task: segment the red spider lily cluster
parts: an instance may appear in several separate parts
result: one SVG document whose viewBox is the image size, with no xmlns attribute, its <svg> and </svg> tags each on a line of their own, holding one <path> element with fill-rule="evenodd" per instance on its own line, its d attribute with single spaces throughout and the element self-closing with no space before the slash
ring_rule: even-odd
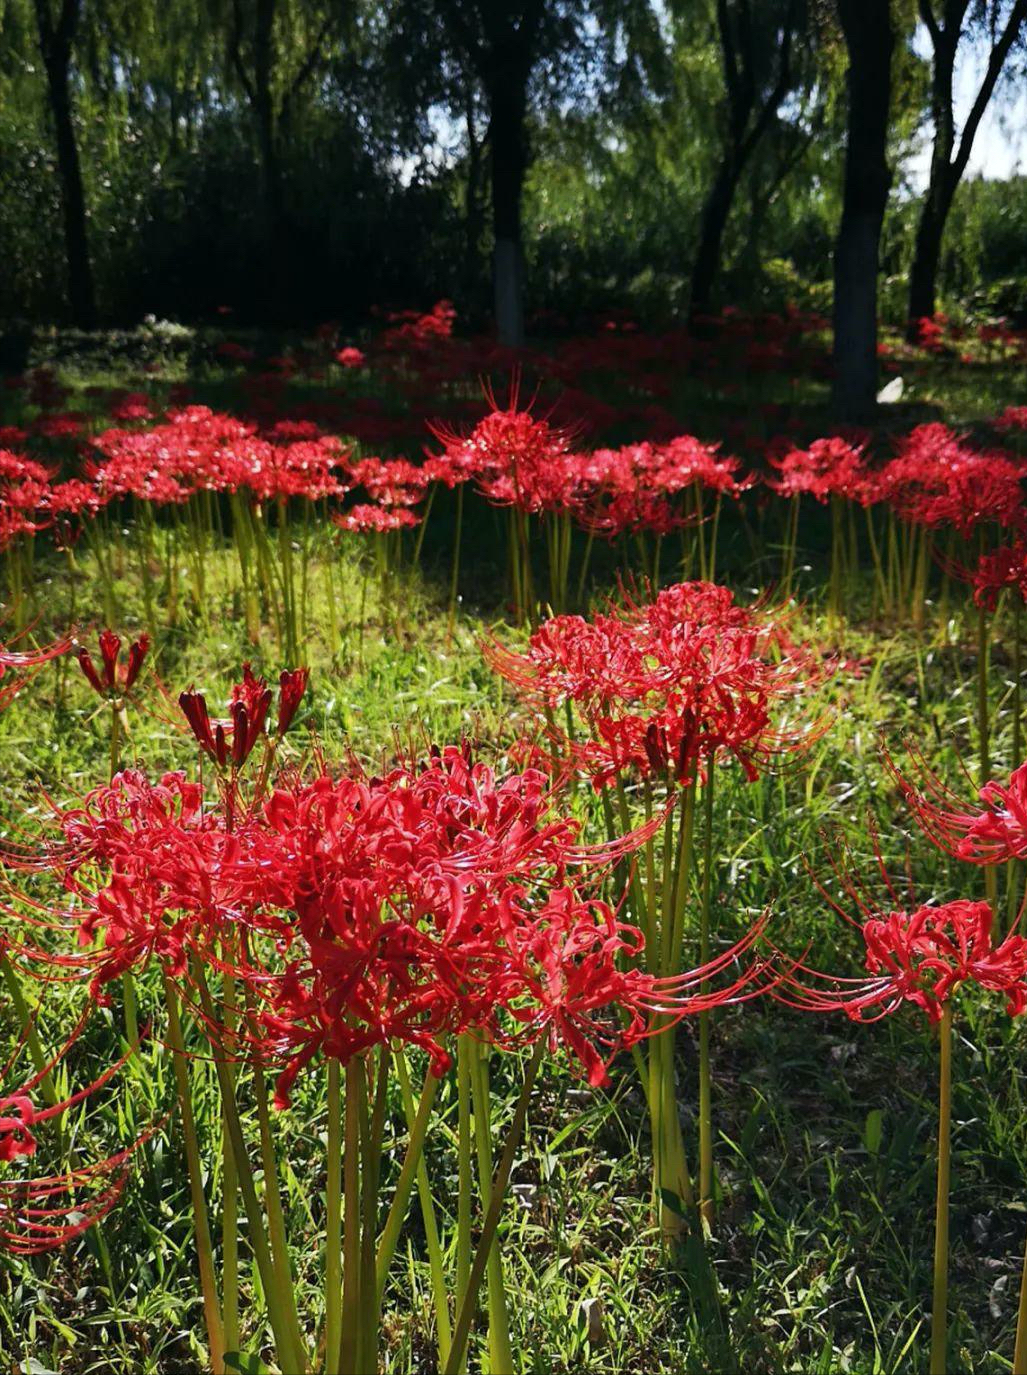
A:
<svg viewBox="0 0 1027 1375">
<path fill-rule="evenodd" d="M 798 965 L 774 995 L 791 1005 L 813 1011 L 843 1010 L 854 1021 L 874 1021 L 893 1013 L 908 1002 L 921 1009 L 932 1023 L 940 1021 L 943 1008 L 960 987 L 967 984 L 1005 994 L 1007 1014 L 1018 1017 L 1027 1009 L 1027 940 L 1013 932 L 996 944 L 993 934 L 996 917 L 989 903 L 962 899 L 943 904 L 921 906 L 912 911 L 894 911 L 866 917 L 861 929 L 866 951 L 867 978 L 841 978 Z"/>
<path fill-rule="evenodd" d="M 1019 536 L 1012 543 L 981 554 L 974 569 L 955 569 L 959 576 L 971 584 L 975 605 L 991 613 L 996 611 L 1000 595 L 1004 590 L 1011 589 L 1017 594 L 1020 602 L 1027 602 L 1027 546 Z"/>
<path fill-rule="evenodd" d="M 557 710 L 572 702 L 589 728 L 587 740 L 559 739 L 560 749 L 601 786 L 627 771 L 688 784 L 721 753 L 735 758 L 751 780 L 770 756 L 797 748 L 811 732 L 774 724 L 775 709 L 805 692 L 824 672 L 812 651 L 791 641 L 784 623 L 759 607 L 748 608 L 736 603 L 729 589 L 703 581 L 663 588 L 651 601 L 637 602 L 627 597 L 596 617 L 559 616 L 544 623 L 521 652 L 493 642 L 484 648 L 489 662 L 553 724 Z"/>
<path fill-rule="evenodd" d="M 980 525 L 993 524 L 1006 529 L 1022 527 L 1024 515 L 1022 482 L 1027 471 L 1023 462 L 1001 452 L 974 449 L 944 425 L 933 423 L 917 427 L 902 443 L 899 453 L 880 471 L 879 484 L 880 499 L 886 501 L 899 518 L 930 528 L 950 528 L 966 538 Z"/>
<path fill-rule="evenodd" d="M 670 1019 L 744 995 L 765 981 L 766 965 L 757 960 L 717 989 L 707 983 L 753 947 L 759 928 L 701 970 L 658 980 L 629 965 L 642 952 L 642 936 L 594 894 L 595 879 L 645 838 L 643 831 L 594 850 L 579 845 L 577 824 L 554 810 L 550 779 L 532 768 L 500 778 L 455 746 L 373 779 L 354 767 L 336 778 L 322 765 L 312 778 L 282 779 L 265 800 L 243 808 L 205 808 L 200 787 L 173 773 L 153 782 L 137 771 L 122 772 L 75 807 L 56 811 L 61 840 L 39 855 L 10 855 L 11 864 L 58 875 L 71 900 L 48 917 L 59 928 L 74 923 L 82 950 L 53 955 L 25 945 L 14 947 L 20 959 L 88 973 L 93 994 L 102 999 L 111 981 L 154 960 L 187 988 L 196 961 L 224 969 L 247 983 L 258 1011 L 245 1039 L 245 1053 L 281 1067 L 278 1098 L 284 1105 L 296 1075 L 318 1052 L 343 1061 L 371 1048 L 400 1042 L 426 1049 L 438 1074 L 449 1066 L 451 1038 L 466 1031 L 501 1046 L 541 1037 L 568 1050 L 594 1084 L 605 1080 L 605 1066 L 616 1052 L 650 1033 L 655 1013 Z M 272 695 L 249 673 L 234 697 L 232 728 L 194 729 L 204 749 L 234 760 L 235 743 L 262 731 Z M 286 728 L 295 695 L 284 686 L 279 730 Z M 186 707 L 191 722 L 198 713 L 194 698 Z"/>
<path fill-rule="evenodd" d="M 815 440 L 807 449 L 788 447 L 780 454 L 769 453 L 769 462 L 779 475 L 768 479 L 767 486 L 780 495 L 791 498 L 809 494 L 822 504 L 834 495 L 866 505 L 877 499 L 874 480 L 865 456 L 865 445 L 854 445 L 844 438 L 837 436 Z"/>
</svg>

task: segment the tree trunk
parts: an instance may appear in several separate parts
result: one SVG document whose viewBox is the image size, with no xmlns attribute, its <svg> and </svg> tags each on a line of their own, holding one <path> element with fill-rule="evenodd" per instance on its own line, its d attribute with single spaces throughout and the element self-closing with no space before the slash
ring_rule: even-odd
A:
<svg viewBox="0 0 1027 1375">
<path fill-rule="evenodd" d="M 524 341 L 523 283 L 524 279 L 521 209 L 522 192 L 527 160 L 526 132 L 524 128 L 525 82 L 512 80 L 509 70 L 500 69 L 492 85 L 491 102 L 490 144 L 494 239 L 493 274 L 495 321 L 499 343 L 511 348 L 522 348 Z"/>
<path fill-rule="evenodd" d="M 274 97 L 272 92 L 273 52 L 273 34 L 276 0 L 258 0 L 256 11 L 254 38 L 254 111 L 262 174 L 267 235 L 271 247 L 277 247 L 280 236 L 281 198 L 276 139 Z"/>
<path fill-rule="evenodd" d="M 891 181 L 886 155 L 891 85 L 891 61 L 894 39 L 888 0 L 837 0 L 849 58 L 847 76 L 848 108 L 843 207 L 834 253 L 834 405 L 840 419 L 859 422 L 871 416 L 877 402 L 877 291 L 880 237 Z"/>
<path fill-rule="evenodd" d="M 53 118 L 64 222 L 69 302 L 74 323 L 81 329 L 94 329 L 97 319 L 94 285 L 89 253 L 85 199 L 73 119 L 70 75 L 71 45 L 78 11 L 76 3 L 66 5 L 58 31 L 52 28 L 44 5 L 37 3 L 40 45 L 46 72 L 50 109 Z"/>
<path fill-rule="evenodd" d="M 713 297 L 713 287 L 719 272 L 724 234 L 742 170 L 742 166 L 735 152 L 727 153 L 709 190 L 702 214 L 699 245 L 694 263 L 690 296 L 690 314 L 694 317 L 707 313 Z"/>
<path fill-rule="evenodd" d="M 917 338 L 917 323 L 920 319 L 933 317 L 936 310 L 936 285 L 945 225 L 952 200 L 952 194 L 933 196 L 929 194 L 923 204 L 916 234 L 914 257 L 910 273 L 908 315 L 908 337 Z"/>
<path fill-rule="evenodd" d="M 955 140 L 953 105 L 953 74 L 964 6 L 943 29 L 932 23 L 933 56 L 931 102 L 934 131 L 929 181 L 918 223 L 913 261 L 910 274 L 907 320 L 907 337 L 912 341 L 918 337 L 917 321 L 935 314 L 937 273 L 944 227 L 954 188 L 951 178 L 951 166 Z"/>
</svg>

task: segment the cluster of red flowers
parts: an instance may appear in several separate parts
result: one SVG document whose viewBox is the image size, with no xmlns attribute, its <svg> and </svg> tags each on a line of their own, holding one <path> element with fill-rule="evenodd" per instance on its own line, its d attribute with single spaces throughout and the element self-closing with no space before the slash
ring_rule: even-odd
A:
<svg viewBox="0 0 1027 1375">
<path fill-rule="evenodd" d="M 987 902 L 958 900 L 944 904 L 920 906 L 911 912 L 899 910 L 868 916 L 862 926 L 868 978 L 841 978 L 797 965 L 774 992 L 776 997 L 795 1006 L 814 1011 L 844 1010 L 854 1021 L 874 1021 L 893 1013 L 908 1001 L 921 1009 L 933 1023 L 941 1019 L 943 1008 L 960 986 L 967 983 L 1006 994 L 1006 1010 L 1012 1017 L 1027 1011 L 1027 940 L 1015 933 L 1008 934 L 998 945 L 993 941 L 994 913 Z"/>
<path fill-rule="evenodd" d="M 1009 545 L 1002 545 L 992 551 L 986 551 L 980 555 L 976 569 L 970 570 L 964 575 L 972 585 L 975 604 L 991 612 L 995 612 L 1001 591 L 1014 588 L 1021 601 L 1027 603 L 1027 546 L 1019 536 Z"/>
<path fill-rule="evenodd" d="M 436 481 L 452 488 L 469 482 L 493 505 L 511 506 L 530 515 L 564 515 L 589 532 L 612 538 L 625 533 L 665 534 L 704 517 L 704 495 L 738 498 L 760 480 L 755 473 L 743 473 L 740 461 L 693 436 L 678 434 L 670 416 L 657 426 L 662 438 L 611 448 L 583 448 L 577 442 L 593 406 L 584 392 L 574 391 L 574 410 L 583 423 L 565 427 L 518 404 L 516 385 L 505 407 L 489 395 L 490 409 L 466 435 L 439 423 L 432 428 L 443 448 L 420 463 L 374 456 L 353 457 L 349 449 L 309 420 L 245 421 L 195 405 L 170 410 L 160 424 L 140 425 L 151 415 L 144 398 L 131 394 L 118 404 L 128 424 L 92 436 L 83 476 L 58 482 L 44 463 L 0 449 L 0 545 L 52 526 L 66 543 L 68 525 L 127 495 L 158 505 L 183 505 L 196 492 L 247 493 L 256 504 L 293 498 L 337 501 L 360 489 L 368 499 L 335 513 L 340 528 L 352 531 L 398 530 L 419 523 L 415 511 Z M 833 496 L 867 506 L 885 504 L 903 521 L 969 534 L 983 523 L 1018 530 L 1024 525 L 1022 487 L 1024 460 L 1002 450 L 977 449 L 942 424 L 927 424 L 912 430 L 891 460 L 877 468 L 867 459 L 865 435 L 839 435 L 815 440 L 805 449 L 778 438 L 764 447 L 772 473 L 763 479 L 768 489 L 789 499 L 807 494 L 822 502 Z M 407 333 L 445 338 L 446 311 L 402 322 L 392 348 L 412 346 Z M 342 429 L 361 434 L 360 416 L 375 398 L 355 398 L 351 416 L 336 418 Z M 1016 427 L 1012 410 L 996 426 L 1011 431 Z"/>
<path fill-rule="evenodd" d="M 54 955 L 23 945 L 10 948 L 24 962 L 40 959 L 89 974 L 93 994 L 102 999 L 110 981 L 155 959 L 190 997 L 198 969 L 227 968 L 250 986 L 256 1014 L 237 1038 L 237 1051 L 279 1068 L 278 1101 L 285 1104 L 295 1075 L 318 1053 L 345 1060 L 367 1047 L 402 1041 L 426 1049 L 437 1074 L 448 1066 L 452 1035 L 466 1030 L 507 1047 L 543 1037 L 568 1051 L 593 1083 L 602 1082 L 613 1053 L 649 1034 L 657 1012 L 665 1020 L 760 990 L 768 968 L 759 958 L 736 965 L 760 935 L 759 927 L 703 969 L 665 981 L 634 967 L 643 938 L 596 895 L 595 881 L 646 836 L 644 831 L 592 850 L 578 844 L 578 823 L 554 810 L 550 779 L 534 768 L 499 777 L 464 748 L 451 747 L 373 778 L 354 766 L 336 778 L 321 765 L 310 778 L 284 777 L 265 799 L 238 810 L 205 806 L 200 788 L 174 773 L 153 782 L 137 771 L 123 772 L 76 807 L 57 811 L 60 838 L 41 854 L 9 856 L 12 865 L 59 874 L 71 901 L 49 920 L 77 929 L 82 950 Z"/>
<path fill-rule="evenodd" d="M 812 735 L 810 728 L 784 727 L 773 720 L 776 707 L 801 695 L 824 671 L 811 650 L 792 642 L 783 623 L 760 608 L 737 605 L 730 590 L 704 581 L 666 587 L 651 601 L 624 599 L 590 620 L 569 614 L 545 621 L 522 652 L 494 642 L 485 647 L 486 658 L 549 720 L 561 757 L 571 759 L 601 786 L 626 770 L 688 783 L 721 752 L 736 758 L 750 779 L 771 755 L 796 748 Z M 555 730 L 555 711 L 573 702 L 587 727 L 585 739 L 567 740 Z"/>
</svg>

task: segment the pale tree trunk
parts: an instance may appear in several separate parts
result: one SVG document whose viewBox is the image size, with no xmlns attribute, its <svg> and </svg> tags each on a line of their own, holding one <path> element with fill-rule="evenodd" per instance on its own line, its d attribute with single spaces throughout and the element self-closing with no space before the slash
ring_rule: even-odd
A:
<svg viewBox="0 0 1027 1375">
<path fill-rule="evenodd" d="M 865 421 L 875 410 L 877 386 L 877 295 L 880 237 L 891 181 L 886 154 L 890 106 L 891 60 L 894 42 L 889 0 L 837 0 L 849 58 L 847 74 L 848 108 L 843 207 L 834 253 L 834 404 L 840 420 Z"/>
</svg>

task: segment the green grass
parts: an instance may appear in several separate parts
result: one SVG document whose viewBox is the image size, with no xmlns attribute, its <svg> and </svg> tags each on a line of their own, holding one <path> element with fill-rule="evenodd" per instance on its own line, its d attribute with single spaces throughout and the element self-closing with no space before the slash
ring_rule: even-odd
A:
<svg viewBox="0 0 1027 1375">
<path fill-rule="evenodd" d="M 693 1306 L 687 1269 L 666 1262 L 650 1224 L 648 1119 L 629 1056 L 622 1059 L 609 1092 L 592 1091 L 555 1064 L 544 1068 L 505 1216 L 503 1250 L 516 1350 L 525 1372 L 670 1375 L 735 1368 L 756 1373 L 926 1372 L 933 1221 L 937 1045 L 912 1008 L 871 1027 L 794 1012 L 768 1001 L 717 1013 L 714 1022 L 714 1100 L 719 1215 L 710 1246 L 721 1290 L 724 1332 Z M 867 587 L 855 590 L 849 623 L 831 629 L 820 611 L 821 531 L 812 523 L 801 630 L 863 666 L 843 666 L 811 707 L 831 713 L 830 729 L 801 764 L 747 786 L 736 775 L 717 792 L 715 928 L 730 940 L 769 904 L 777 941 L 824 968 L 858 972 L 860 939 L 829 909 L 806 868 L 826 877 L 838 830 L 865 878 L 874 881 L 866 814 L 876 815 L 883 852 L 898 875 L 909 861 L 920 897 L 983 896 L 982 873 L 939 856 L 913 829 L 882 766 L 880 742 L 914 734 L 943 775 L 958 784 L 960 758 L 974 766 L 974 629 L 961 612 L 922 633 L 871 624 L 861 612 Z M 158 1045 L 126 1070 L 124 1082 L 75 1114 L 72 1131 L 81 1150 L 112 1149 L 156 1121 L 122 1205 L 103 1226 L 111 1280 L 90 1237 L 54 1257 L 27 1263 L 0 1256 L 0 1368 L 28 1372 L 190 1375 L 203 1369 L 202 1324 L 169 1058 Z M 373 767 L 402 746 L 471 737 L 485 756 L 499 756 L 524 725 L 518 708 L 480 658 L 478 640 L 504 618 L 491 514 L 478 509 L 462 583 L 464 602 L 451 629 L 447 609 L 446 511 L 426 544 L 426 576 L 407 571 L 382 596 L 355 553 L 319 545 L 307 615 L 313 695 L 287 750 L 301 765 L 316 739 L 333 760 L 352 752 Z M 1027 1212 L 1027 1111 L 1023 1029 L 994 1006 L 963 1001 L 956 1044 L 951 1293 L 951 1371 L 991 1375 L 1009 1370 Z M 271 672 L 280 666 L 274 641 L 251 645 L 230 594 L 232 554 L 210 550 L 205 601 L 183 594 L 179 624 L 163 633 L 124 753 L 149 771 L 194 766 L 194 750 L 174 724 L 177 692 L 193 683 L 219 703 L 247 657 Z M 5 834 L 31 827 L 45 791 L 66 800 L 105 780 L 108 723 L 71 660 L 45 669 L 0 718 Z M 325 1110 L 321 1076 L 308 1076 L 277 1124 L 290 1234 L 304 1306 L 318 1316 Z M 433 1321 L 419 1213 L 413 1205 L 386 1299 L 384 1369 L 402 1375 L 434 1369 Z M 993 412 L 1012 397 L 1002 371 L 986 384 L 937 368 L 913 399 L 961 421 Z M 455 1200 L 455 1091 L 446 1083 L 428 1157 L 443 1216 Z M 41 641 L 68 623 L 70 592 L 62 562 L 39 558 L 34 633 Z M 67 1058 L 71 1087 L 96 1074 L 121 1036 L 117 997 Z M 1013 767 L 1003 623 L 991 682 L 996 773 Z M 80 995 L 60 984 L 46 987 L 38 1024 L 46 1044 L 58 1045 Z M 140 629 L 145 614 L 128 538 L 117 589 L 121 630 Z M 743 589 L 761 580 L 739 529 L 725 531 L 725 568 Z M 693 1153 L 697 1043 L 684 1027 L 678 1069 Z M 514 1057 L 499 1057 L 495 1069 L 498 1143 L 520 1082 Z M 80 548 L 79 618 L 100 619 L 101 593 L 93 559 Z M 334 655 L 321 567 L 336 558 L 342 640 Z M 217 1109 L 211 1071 L 199 1065 L 199 1119 L 206 1140 L 214 1139 Z M 248 1262 L 244 1262 L 244 1314 L 263 1314 Z M 247 1330 L 247 1349 L 266 1352 L 264 1318 Z M 142 979 L 142 1015 L 157 1014 L 156 987 Z M 594 822 L 595 804 L 579 792 L 574 805 Z M 387 1161 L 386 1200 L 399 1167 Z M 225 405 L 232 387 L 213 378 Z"/>
</svg>

